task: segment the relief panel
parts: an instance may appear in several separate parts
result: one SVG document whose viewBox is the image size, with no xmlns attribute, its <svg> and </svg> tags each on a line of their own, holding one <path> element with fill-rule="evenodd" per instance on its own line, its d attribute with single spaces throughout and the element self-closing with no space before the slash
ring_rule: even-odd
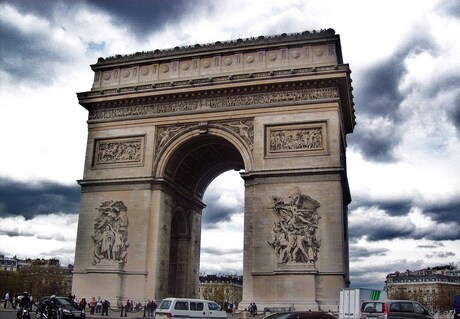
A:
<svg viewBox="0 0 460 319">
<path fill-rule="evenodd" d="M 144 158 L 145 136 L 136 136 L 134 137 L 128 137 L 105 139 L 98 139 L 95 141 L 95 145 L 93 161 L 93 168 L 127 167 L 130 166 L 144 166 Z"/>
<path fill-rule="evenodd" d="M 265 158 L 278 157 L 302 156 L 321 155 L 329 155 L 327 136 L 327 121 L 322 121 L 320 122 L 313 122 L 282 125 L 267 125 L 265 128 Z"/>
<path fill-rule="evenodd" d="M 121 201 L 115 201 L 111 200 L 102 202 L 100 206 L 97 208 L 98 214 L 94 222 L 94 231 L 92 237 L 94 245 L 93 248 L 93 265 L 99 264 L 102 260 L 108 263 L 114 263 L 125 264 L 127 261 L 127 250 L 129 246 L 128 235 L 128 210 L 125 204 Z"/>
</svg>

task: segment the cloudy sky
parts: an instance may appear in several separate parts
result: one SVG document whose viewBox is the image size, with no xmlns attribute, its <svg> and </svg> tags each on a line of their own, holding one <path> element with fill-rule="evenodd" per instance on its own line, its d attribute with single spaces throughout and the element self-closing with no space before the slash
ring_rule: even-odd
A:
<svg viewBox="0 0 460 319">
<path fill-rule="evenodd" d="M 349 214 L 351 286 L 382 288 L 387 273 L 453 263 L 460 266 L 460 2 L 455 0 L 374 0 L 305 0 L 261 1 L 245 0 L 195 1 L 191 0 L 81 1 L 10 0 L 0 3 L 0 254 L 22 258 L 59 258 L 63 264 L 73 263 L 80 196 L 76 180 L 82 179 L 87 133 L 87 111 L 78 104 L 76 93 L 90 90 L 94 76 L 89 66 L 101 57 L 241 38 L 333 28 L 340 35 L 344 61 L 349 64 L 352 72 L 357 123 L 354 134 L 348 135 L 348 174 L 352 197 Z M 201 271 L 208 273 L 241 273 L 243 242 L 243 183 L 236 172 L 222 174 L 208 189 L 204 200 L 208 205 L 204 214 L 202 238 Z"/>
</svg>

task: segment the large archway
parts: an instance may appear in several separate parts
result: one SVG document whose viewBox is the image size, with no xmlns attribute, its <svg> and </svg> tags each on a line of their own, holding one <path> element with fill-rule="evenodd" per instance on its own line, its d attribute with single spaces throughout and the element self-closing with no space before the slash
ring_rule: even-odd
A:
<svg viewBox="0 0 460 319">
<path fill-rule="evenodd" d="M 73 292 L 82 297 L 101 296 L 118 305 L 129 299 L 142 300 L 179 296 L 198 296 L 199 261 L 203 195 L 210 182 L 221 173 L 230 169 L 239 170 L 245 184 L 243 281 L 243 309 L 251 301 L 261 307 L 294 305 L 298 309 L 337 310 L 339 292 L 348 282 L 347 204 L 351 201 L 347 182 L 345 154 L 347 134 L 352 132 L 355 123 L 348 65 L 343 64 L 339 36 L 331 29 L 316 32 L 247 39 L 100 59 L 92 66 L 95 76 L 92 90 L 78 94 L 79 102 L 89 111 L 87 152 L 83 179 L 79 181 L 82 189 L 74 273 Z"/>
<path fill-rule="evenodd" d="M 229 140 L 239 144 L 234 134 L 213 126 L 209 127 L 201 125 L 199 129 L 189 129 L 188 133 L 176 139 L 172 138 L 164 150 L 160 152 L 158 178 L 169 184 L 168 188 L 173 188 L 174 192 L 166 191 L 174 202 L 172 210 L 169 261 L 165 260 L 163 271 L 168 273 L 167 296 L 189 297 L 198 295 L 198 287 L 192 283 L 197 282 L 199 274 L 199 250 L 202 208 L 206 205 L 201 203 L 205 190 L 215 177 L 230 169 L 239 170 L 244 169 L 244 162 L 240 152 Z M 194 209 L 190 209 L 190 202 L 194 202 Z M 195 256 L 191 256 L 193 252 Z"/>
</svg>

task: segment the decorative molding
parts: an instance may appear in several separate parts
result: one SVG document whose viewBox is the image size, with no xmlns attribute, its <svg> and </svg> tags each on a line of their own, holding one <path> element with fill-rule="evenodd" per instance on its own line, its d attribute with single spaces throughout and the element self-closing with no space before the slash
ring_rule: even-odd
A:
<svg viewBox="0 0 460 319">
<path fill-rule="evenodd" d="M 208 134 L 209 128 L 220 129 L 226 131 L 240 139 L 246 146 L 248 150 L 252 151 L 254 142 L 254 123 L 253 119 L 242 118 L 244 119 L 236 119 L 229 121 L 207 122 L 190 123 L 183 125 L 170 125 L 157 127 L 156 136 L 154 161 L 153 170 L 155 172 L 163 152 L 172 142 L 175 139 L 181 135 L 194 130 L 199 130 L 199 134 Z"/>
<path fill-rule="evenodd" d="M 159 150 L 169 143 L 171 141 L 178 136 L 195 128 L 199 129 L 200 134 L 207 134 L 209 128 L 220 128 L 233 133 L 243 140 L 248 145 L 248 149 L 252 150 L 254 141 L 254 125 L 252 119 L 237 119 L 237 120 L 221 122 L 207 122 L 191 123 L 187 125 L 174 125 L 162 126 L 157 128 L 157 134 L 156 149 Z"/>
<path fill-rule="evenodd" d="M 145 136 L 136 136 L 134 137 L 125 137 L 117 138 L 97 139 L 95 142 L 95 147 L 93 161 L 93 168 L 121 167 L 124 166 L 142 166 L 144 161 Z"/>
<path fill-rule="evenodd" d="M 289 200 L 286 204 L 281 196 L 273 196 L 274 207 L 271 207 L 277 218 L 273 226 L 273 238 L 267 241 L 274 250 L 280 265 L 284 264 L 309 263 L 314 263 L 317 259 L 321 241 L 317 239 L 316 233 L 320 217 L 317 211 L 321 204 L 309 196 L 300 193 L 289 195 Z"/>
<path fill-rule="evenodd" d="M 121 201 L 105 201 L 96 209 L 99 213 L 95 219 L 94 228 L 94 232 L 92 236 L 94 246 L 93 247 L 93 260 L 92 264 L 96 265 L 102 262 L 115 265 L 117 264 L 125 264 L 127 261 L 127 250 L 129 246 L 128 235 L 128 223 L 129 223 L 127 214 L 128 210 L 125 204 Z"/>
<path fill-rule="evenodd" d="M 89 120 L 100 120 L 154 116 L 166 114 L 189 112 L 208 110 L 226 110 L 230 108 L 253 107 L 256 105 L 290 105 L 303 102 L 313 102 L 336 99 L 340 97 L 338 87 L 328 87 L 322 88 L 302 89 L 251 94 L 245 94 L 229 96 L 202 98 L 197 98 L 186 100 L 152 103 L 141 105 L 122 106 L 114 105 L 109 108 L 89 111 Z"/>
<path fill-rule="evenodd" d="M 320 122 L 316 122 L 300 123 L 284 125 L 267 125 L 265 128 L 265 157 L 271 157 L 305 156 L 314 155 L 324 155 L 328 154 L 327 132 L 327 122 L 324 121 Z"/>
<path fill-rule="evenodd" d="M 226 41 L 218 41 L 214 43 L 202 44 L 197 44 L 189 46 L 177 47 L 169 49 L 149 51 L 137 52 L 133 54 L 123 55 L 117 55 L 105 58 L 99 58 L 96 65 L 100 65 L 111 64 L 120 62 L 141 60 L 160 57 L 170 56 L 187 53 L 208 52 L 211 50 L 226 49 L 245 47 L 257 44 L 258 45 L 266 45 L 271 44 L 284 43 L 287 41 L 297 41 L 321 38 L 328 36 L 335 36 L 335 30 L 330 28 L 326 29 L 309 31 L 305 31 L 301 33 L 285 33 L 278 35 L 253 37 L 249 38 Z"/>
</svg>

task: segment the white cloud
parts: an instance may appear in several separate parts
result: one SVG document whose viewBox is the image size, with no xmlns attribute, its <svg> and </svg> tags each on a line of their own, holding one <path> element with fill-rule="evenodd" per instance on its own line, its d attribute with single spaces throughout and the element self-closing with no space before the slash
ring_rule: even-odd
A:
<svg viewBox="0 0 460 319">
<path fill-rule="evenodd" d="M 0 217 L 0 251 L 7 256 L 16 256 L 19 258 L 56 258 L 60 260 L 62 264 L 73 263 L 78 217 L 77 215 L 55 214 L 36 216 L 38 217 L 26 221 L 23 217 Z M 55 255 L 49 255 L 54 251 Z M 11 234 L 17 234 L 12 237 Z"/>
</svg>

